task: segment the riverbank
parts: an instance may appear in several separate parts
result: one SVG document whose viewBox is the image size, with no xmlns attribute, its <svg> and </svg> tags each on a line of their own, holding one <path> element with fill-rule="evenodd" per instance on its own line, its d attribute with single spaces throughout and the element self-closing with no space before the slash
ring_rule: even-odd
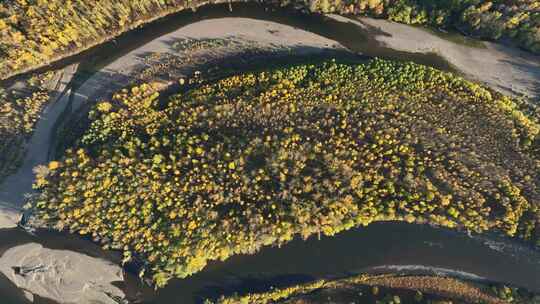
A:
<svg viewBox="0 0 540 304">
<path fill-rule="evenodd" d="M 0 79 L 3 80 L 25 73 L 44 67 L 48 66 L 55 62 L 80 53 L 111 40 L 121 34 L 135 29 L 143 25 L 162 18 L 169 15 L 188 9 L 195 9 L 200 6 L 208 5 L 209 1 L 199 1 L 195 3 L 191 2 L 188 6 L 182 5 L 177 5 L 164 10 L 152 11 L 152 13 L 148 13 L 133 22 L 127 22 L 124 26 L 120 26 L 112 29 L 108 35 L 104 35 L 100 37 L 88 37 L 86 41 L 78 41 L 79 45 L 71 50 L 67 50 L 56 52 L 47 60 L 24 68 L 14 69 L 10 72 L 4 71 L 1 76 Z M 211 4 L 217 4 L 226 2 L 222 0 L 213 0 Z M 233 2 L 241 2 L 241 0 L 236 0 Z"/>
<path fill-rule="evenodd" d="M 9 82 L 0 82 L 0 185 L 6 177 L 16 172 L 17 169 L 23 162 L 25 154 L 25 148 L 41 115 L 49 104 L 53 103 L 58 92 L 63 75 L 63 70 L 58 71 L 52 70 L 42 74 L 36 74 L 26 75 L 26 77 Z"/>
<path fill-rule="evenodd" d="M 120 34 L 179 11 L 190 9 L 194 10 L 201 6 L 208 4 L 214 5 L 226 2 L 221 0 L 187 2 L 178 0 L 164 3 L 159 1 L 147 0 L 134 6 L 128 1 L 103 1 L 91 9 L 86 3 L 57 3 L 53 1 L 50 5 L 36 4 L 26 4 L 21 7 L 8 2 L 1 8 L 14 18 L 0 18 L 5 52 L 0 73 L 2 79 L 49 64 L 62 58 L 79 53 L 92 47 L 115 38 Z M 301 1 L 290 2 L 274 0 L 259 3 L 267 5 L 285 6 L 298 11 L 316 13 L 324 13 L 335 12 L 343 14 L 370 15 L 410 24 L 430 25 L 454 28 L 466 28 L 468 32 L 490 39 L 504 38 L 514 40 L 523 47 L 533 52 L 538 52 L 538 38 L 534 34 L 538 27 L 537 21 L 525 12 L 536 9 L 534 4 L 524 4 L 520 6 L 493 5 L 486 1 L 477 8 L 463 4 L 457 5 L 422 5 L 418 3 L 384 4 L 380 2 L 368 3 L 364 2 L 347 4 L 339 2 L 334 3 L 314 1 L 308 4 Z M 65 16 L 78 15 L 70 20 L 71 27 L 66 28 L 65 23 L 56 21 L 52 16 L 59 12 Z M 41 33 L 47 28 L 50 38 L 45 41 L 23 34 L 29 32 Z M 40 21 L 17 24 L 19 19 L 27 18 L 30 14 Z M 78 27 L 89 27 L 91 31 L 78 31 Z M 232 4 L 240 1 L 228 1 L 229 10 L 232 10 Z M 483 21 L 487 21 L 486 29 Z M 504 10 L 502 14 L 497 10 Z"/>
<path fill-rule="evenodd" d="M 272 22 L 242 18 L 219 19 L 207 20 L 183 28 L 170 36 L 165 36 L 131 52 L 115 62 L 108 64 L 96 71 L 92 71 L 87 80 L 74 91 L 69 93 L 69 110 L 63 112 L 63 117 L 67 117 L 77 112 L 80 106 L 85 104 L 85 100 L 95 100 L 106 96 L 119 87 L 138 79 L 138 75 L 133 76 L 133 71 L 144 71 L 145 62 L 142 58 L 148 58 L 149 53 L 153 53 L 157 50 L 162 53 L 176 52 L 172 46 L 175 40 L 190 37 L 198 39 L 230 39 L 230 35 L 237 36 L 237 40 L 242 40 L 249 45 L 262 41 L 258 46 L 277 48 L 283 47 L 295 50 L 304 50 L 308 52 L 317 52 L 322 49 L 333 50 L 340 47 L 336 40 L 303 31 L 297 28 L 295 29 L 290 26 L 278 25 Z M 191 69 L 185 69 L 186 76 L 192 73 Z M 219 28 L 219 36 L 213 33 Z M 250 33 L 257 33 L 250 37 Z M 33 177 L 30 175 L 30 184 Z M 358 43 L 363 43 L 359 38 Z M 204 56 L 204 52 L 198 55 Z"/>
<path fill-rule="evenodd" d="M 11 205 L 0 205 L 0 229 L 7 229 L 17 227 L 17 226 L 20 221 L 22 217 L 21 210 L 18 208 L 16 208 Z"/>
<path fill-rule="evenodd" d="M 4 218 L 0 222 L 0 229 L 15 227 L 20 219 L 20 213 L 25 202 L 26 197 L 32 194 L 32 185 L 34 178 L 34 168 L 39 165 L 47 162 L 50 141 L 51 131 L 60 114 L 68 103 L 69 95 L 65 92 L 74 75 L 77 66 L 73 65 L 67 67 L 59 73 L 59 77 L 52 83 L 52 96 L 41 113 L 29 140 L 15 151 L 12 152 L 24 155 L 22 163 L 13 174 L 7 176 L 0 185 L 0 218 Z"/>
<path fill-rule="evenodd" d="M 540 101 L 540 56 L 536 55 L 514 48 L 500 44 L 484 41 L 477 42 L 484 47 L 476 47 L 469 44 L 460 44 L 436 35 L 426 29 L 383 20 L 363 17 L 355 18 L 358 22 L 335 15 L 331 16 L 337 20 L 344 22 L 354 22 L 360 26 L 367 26 L 380 30 L 375 39 L 390 48 L 410 52 L 435 53 L 449 61 L 454 66 L 468 79 L 482 83 L 505 94 L 529 97 Z"/>
<path fill-rule="evenodd" d="M 107 97 L 115 91 L 131 83 L 158 76 L 164 70 L 147 70 L 157 61 L 175 60 L 175 73 L 189 75 L 194 72 L 194 68 L 208 61 L 219 61 L 248 50 L 263 52 L 267 50 L 271 52 L 265 55 L 272 56 L 271 51 L 276 56 L 314 54 L 342 49 L 336 42 L 314 34 L 275 23 L 239 18 L 235 19 L 209 20 L 190 25 L 154 40 L 124 55 L 96 71 L 83 63 L 82 69 L 77 71 L 78 64 L 69 66 L 64 73 L 64 77 L 58 90 L 56 101 L 50 103 L 44 111 L 28 144 L 28 149 L 23 164 L 16 173 L 8 177 L 0 186 L 0 202 L 14 210 L 22 208 L 26 195 L 32 194 L 31 187 L 34 180 L 34 167 L 47 163 L 56 130 L 62 127 L 62 122 L 57 121 L 58 118 L 67 119 L 89 100 L 97 100 Z M 180 41 L 188 37 L 197 40 L 201 39 L 234 40 L 234 47 L 230 48 L 224 47 L 216 48 L 210 45 L 205 49 L 194 51 L 189 49 L 183 54 L 174 49 L 173 42 Z M 10 222 L 3 226 L 12 227 L 17 224 L 12 221 L 13 216 L 11 215 L 4 220 Z M 76 92 L 67 86 L 70 82 L 77 83 Z M 171 54 L 177 54 L 173 59 Z"/>
<path fill-rule="evenodd" d="M 482 82 L 497 90 L 510 94 L 536 96 L 540 77 L 540 58 L 514 49 L 486 42 L 487 48 L 476 48 L 472 46 L 456 44 L 442 39 L 422 29 L 377 19 L 365 18 L 356 21 L 335 15 L 331 15 L 327 18 L 310 18 L 291 23 L 293 16 L 282 15 L 278 12 L 265 12 L 263 7 L 253 10 L 254 5 L 249 7 L 245 12 L 242 7 L 236 7 L 232 13 L 223 8 L 223 16 L 230 14 L 240 16 L 254 15 L 258 18 L 272 18 L 289 25 L 280 27 L 269 21 L 237 18 L 240 22 L 226 22 L 234 19 L 220 19 L 215 13 L 202 10 L 200 12 L 211 18 L 185 26 L 179 31 L 175 31 L 157 39 L 162 44 L 153 42 L 137 47 L 138 54 L 134 56 L 112 55 L 111 59 L 120 56 L 116 63 L 99 67 L 99 71 L 92 71 L 94 62 L 78 74 L 78 78 L 85 77 L 87 73 L 93 74 L 86 84 L 87 92 L 79 92 L 66 95 L 75 100 L 69 101 L 77 109 L 83 99 L 104 97 L 137 77 L 128 76 L 137 65 L 140 73 L 144 73 L 144 60 L 140 60 L 151 53 L 159 53 L 171 48 L 172 41 L 186 37 L 200 38 L 211 37 L 227 39 L 233 36 L 244 37 L 248 43 L 274 46 L 283 43 L 287 47 L 295 50 L 330 47 L 332 49 L 347 48 L 352 51 L 371 56 L 382 54 L 389 59 L 396 55 L 398 59 L 411 60 L 428 64 L 433 63 L 442 64 L 446 60 L 461 71 L 469 79 Z M 26 191 L 19 191 L 19 198 L 0 199 L 5 205 L 21 207 L 23 201 L 21 194 Z M 24 184 L 28 187 L 33 177 L 31 170 L 38 162 L 34 162 L 24 170 Z M 10 178 L 12 185 L 16 185 L 20 190 L 20 178 Z M 302 39 L 298 33 L 307 33 L 301 29 L 313 31 Z M 50 135 L 35 135 L 35 139 L 47 139 Z M 5 186 L 0 186 L 0 195 L 6 196 Z M 252 33 L 246 32 L 242 27 L 253 29 Z M 321 27 L 317 26 L 318 22 L 328 22 Z M 393 47 L 400 50 L 391 55 Z M 209 55 L 220 57 L 225 53 Z M 44 146 L 40 145 L 37 151 L 42 151 Z M 445 59 L 434 59 L 438 56 Z M 68 102 L 63 98 L 60 102 Z"/>
<path fill-rule="evenodd" d="M 54 150 L 52 137 L 63 125 L 55 121 L 60 117 L 66 119 L 79 113 L 82 107 L 88 107 L 90 102 L 108 97 L 112 92 L 130 83 L 135 83 L 146 77 L 157 77 L 163 70 L 147 70 L 156 58 L 161 62 L 174 59 L 177 64 L 175 72 L 180 74 L 193 75 L 195 67 L 200 66 L 201 62 L 224 59 L 246 51 L 264 52 L 267 56 L 284 56 L 318 54 L 339 49 L 333 41 L 304 31 L 275 23 L 245 19 L 224 19 L 198 23 L 180 29 L 153 41 L 122 56 L 98 70 L 92 70 L 73 67 L 72 83 L 77 85 L 67 87 L 67 91 L 53 105 L 53 110 L 43 113 L 43 118 L 38 124 L 32 140 L 29 146 L 28 159 L 15 175 L 11 176 L 0 187 L 2 198 L 10 208 L 10 214 L 5 213 L 6 221 L 4 227 L 12 227 L 16 225 L 17 213 L 14 211 L 21 207 L 25 196 L 32 193 L 31 185 L 34 179 L 33 168 L 38 165 L 47 163 L 49 151 Z M 86 276 L 86 272 L 69 269 L 66 273 L 49 273 L 51 279 L 58 279 L 66 275 L 79 284 L 57 287 L 22 281 L 12 272 L 8 277 L 29 292 L 48 298 L 61 299 L 63 294 L 76 294 L 79 298 L 90 297 L 97 300 L 103 293 L 96 293 L 94 287 L 80 288 L 80 284 L 90 284 L 91 277 Z M 55 265 L 66 263 L 74 265 L 83 257 L 75 256 L 56 250 L 49 250 L 45 247 L 42 251 L 49 258 L 48 264 Z M 26 257 L 26 250 L 13 250 L 8 257 L 4 256 L 0 259 L 3 269 L 19 267 Z M 194 41 L 214 41 L 203 48 L 180 50 L 174 47 L 174 42 L 183 41 L 188 37 Z M 234 41 L 234 47 L 216 47 L 215 43 L 224 40 Z M 106 260 L 96 260 L 93 267 L 97 269 L 108 269 Z M 35 264 L 41 257 L 31 256 L 26 263 Z"/>
<path fill-rule="evenodd" d="M 320 303 L 325 300 L 337 303 L 347 303 L 357 301 L 368 303 L 391 303 L 395 304 L 404 303 L 432 303 L 432 301 L 458 301 L 458 303 L 470 303 L 503 304 L 515 301 L 519 303 L 534 303 L 540 296 L 536 296 L 527 292 L 505 286 L 500 286 L 462 280 L 446 277 L 390 275 L 370 275 L 363 274 L 346 278 L 321 280 L 305 284 L 295 285 L 283 288 L 278 288 L 265 292 L 242 295 L 222 296 L 215 301 L 209 300 L 209 302 L 219 304 L 254 303 L 262 304 L 271 303 L 298 303 Z"/>
<path fill-rule="evenodd" d="M 25 295 L 29 301 L 34 302 L 34 295 L 49 299 L 59 303 L 93 303 L 112 304 L 125 303 L 123 291 L 114 285 L 115 282 L 120 282 L 124 281 L 123 270 L 119 265 L 97 258 L 67 250 L 56 250 L 45 248 L 41 245 L 34 243 L 29 243 L 8 249 L 2 255 L 0 259 L 0 272 L 4 275 L 20 289 L 25 291 Z"/>
<path fill-rule="evenodd" d="M 481 238 L 468 236 L 452 230 L 413 224 L 390 222 L 386 223 L 375 223 L 367 227 L 356 228 L 331 237 L 322 236 L 320 240 L 315 236 L 305 240 L 298 238 L 280 248 L 268 247 L 253 255 L 237 255 L 224 262 L 212 262 L 204 271 L 182 280 L 174 280 L 166 287 L 157 291 L 141 282 L 136 275 L 136 268 L 127 265 L 123 283 L 116 284 L 133 303 L 156 304 L 168 303 L 189 304 L 201 304 L 206 297 L 214 299 L 224 294 L 229 295 L 235 292 L 240 294 L 268 290 L 272 287 L 279 288 L 321 279 L 331 279 L 365 273 L 374 275 L 385 274 L 444 276 L 476 281 L 486 281 L 521 287 L 536 292 L 540 292 L 539 286 L 535 283 L 540 280 L 540 256 L 538 252 L 513 241 L 496 237 L 490 238 L 502 245 L 500 249 L 494 250 Z M 37 242 L 46 248 L 57 250 L 67 250 L 116 263 L 120 263 L 121 257 L 117 252 L 102 249 L 97 245 L 73 235 L 50 231 L 37 231 L 34 237 L 21 230 L 15 229 L 10 231 L 0 230 L 0 237 L 3 241 L 0 247 L 0 256 L 6 249 Z M 12 304 L 28 304 L 23 300 L 8 302 Z M 36 301 L 40 304 L 50 303 Z"/>
</svg>

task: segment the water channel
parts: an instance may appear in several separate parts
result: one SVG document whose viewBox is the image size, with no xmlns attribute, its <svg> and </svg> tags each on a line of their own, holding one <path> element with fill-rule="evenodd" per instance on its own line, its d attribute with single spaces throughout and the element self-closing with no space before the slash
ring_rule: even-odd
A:
<svg viewBox="0 0 540 304">
<path fill-rule="evenodd" d="M 119 285 L 129 293 L 145 303 L 201 303 L 204 297 L 213 297 L 225 293 L 252 291 L 325 277 L 333 277 L 362 272 L 379 272 L 400 270 L 409 273 L 437 273 L 483 280 L 509 283 L 540 292 L 540 253 L 522 244 L 493 235 L 469 237 L 465 234 L 429 226 L 393 223 L 378 223 L 344 232 L 334 237 L 311 238 L 305 241 L 299 239 L 279 248 L 265 248 L 255 255 L 239 255 L 222 262 L 213 262 L 203 271 L 185 280 L 172 280 L 167 287 L 156 292 L 141 285 L 133 275 L 128 273 L 126 282 Z M 369 27 L 363 28 L 353 23 L 337 21 L 327 17 L 314 15 L 309 16 L 283 9 L 278 10 L 254 4 L 233 4 L 231 12 L 227 6 L 212 6 L 200 8 L 195 12 L 182 12 L 162 19 L 123 35 L 115 40 L 54 64 L 51 68 L 58 68 L 74 63 L 81 63 L 72 85 L 72 94 L 76 93 L 76 88 L 110 62 L 156 38 L 195 22 L 212 18 L 239 17 L 271 21 L 299 28 L 336 41 L 354 52 L 367 56 L 376 56 L 390 59 L 413 61 L 446 70 L 453 70 L 452 66 L 437 54 L 408 53 L 387 48 L 376 40 L 377 30 Z M 33 236 L 20 229 L 0 230 L 0 255 L 11 247 L 31 242 L 39 243 L 48 248 L 71 250 L 118 262 L 118 253 L 101 250 L 98 246 L 87 240 L 63 233 L 40 230 Z M 14 304 L 27 303 L 21 291 L 0 274 L 0 293 L 3 298 L 2 303 Z M 51 303 L 51 300 L 36 298 L 35 303 Z"/>
</svg>

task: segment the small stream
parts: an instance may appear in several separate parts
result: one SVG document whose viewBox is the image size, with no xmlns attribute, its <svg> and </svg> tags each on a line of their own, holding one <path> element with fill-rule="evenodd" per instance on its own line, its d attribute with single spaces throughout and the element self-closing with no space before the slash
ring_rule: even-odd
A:
<svg viewBox="0 0 540 304">
<path fill-rule="evenodd" d="M 467 276 L 490 281 L 506 282 L 540 292 L 540 253 L 516 242 L 492 235 L 485 237 L 470 237 L 464 234 L 428 226 L 403 223 L 388 222 L 375 224 L 341 233 L 333 237 L 311 238 L 307 241 L 295 240 L 280 248 L 265 248 L 256 254 L 235 256 L 223 262 L 213 262 L 203 271 L 185 280 L 172 280 L 167 287 L 157 292 L 141 285 L 134 275 L 128 273 L 126 283 L 118 283 L 129 294 L 145 303 L 201 303 L 203 298 L 235 292 L 255 291 L 320 278 L 333 277 L 362 272 L 380 272 L 396 270 L 393 265 L 405 266 L 402 271 L 408 273 L 444 273 L 457 276 Z M 278 10 L 254 4 L 233 4 L 232 12 L 224 5 L 202 7 L 195 12 L 182 12 L 165 18 L 125 34 L 114 40 L 54 64 L 52 68 L 59 68 L 75 63 L 81 63 L 73 82 L 70 86 L 72 94 L 77 94 L 77 88 L 103 67 L 120 57 L 154 39 L 192 23 L 207 19 L 229 17 L 239 17 L 276 22 L 305 30 L 336 41 L 353 51 L 366 56 L 376 56 L 389 59 L 411 61 L 453 71 L 452 65 L 436 54 L 426 54 L 397 51 L 386 47 L 374 38 L 381 33 L 375 29 L 316 15 L 305 15 L 283 9 Z M 25 243 L 36 242 L 48 248 L 71 250 L 118 262 L 120 257 L 116 252 L 104 251 L 94 243 L 69 234 L 49 231 L 39 231 L 33 236 L 20 229 L 0 230 L 0 255 L 8 249 Z M 0 274 L 0 293 L 3 297 L 2 303 L 12 304 L 27 303 L 21 291 Z M 52 303 L 46 299 L 36 299 L 36 303 Z"/>
</svg>

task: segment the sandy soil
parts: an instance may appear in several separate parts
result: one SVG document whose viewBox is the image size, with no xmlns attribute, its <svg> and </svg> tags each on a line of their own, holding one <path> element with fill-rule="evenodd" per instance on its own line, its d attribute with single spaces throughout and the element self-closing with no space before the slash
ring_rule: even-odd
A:
<svg viewBox="0 0 540 304">
<path fill-rule="evenodd" d="M 50 135 L 56 121 L 60 115 L 68 101 L 68 94 L 63 94 L 64 89 L 71 80 L 76 70 L 77 65 L 72 65 L 65 68 L 62 75 L 58 83 L 50 84 L 57 89 L 56 95 L 50 103 L 45 107 L 37 124 L 34 132 L 27 146 L 27 151 L 22 166 L 18 169 L 16 173 L 7 177 L 0 186 L 0 229 L 5 228 L 11 228 L 16 226 L 20 219 L 20 212 L 18 212 L 24 204 L 25 196 L 32 192 L 32 185 L 34 176 L 33 169 L 37 165 L 46 163 L 49 146 Z"/>
<path fill-rule="evenodd" d="M 335 41 L 291 27 L 271 22 L 242 18 L 224 18 L 203 21 L 186 26 L 159 38 L 131 52 L 111 63 L 93 75 L 74 92 L 69 91 L 46 109 L 28 146 L 28 153 L 23 165 L 16 174 L 7 178 L 0 188 L 0 227 L 12 227 L 18 220 L 17 210 L 24 202 L 25 195 L 32 193 L 33 168 L 37 165 L 46 163 L 56 120 L 60 117 L 67 105 L 71 103 L 72 111 L 77 111 L 86 101 L 104 98 L 113 91 L 137 78 L 136 72 L 145 64 L 143 58 L 150 53 L 177 53 L 170 47 L 173 41 L 184 38 L 222 38 L 233 37 L 237 40 L 251 43 L 256 42 L 257 46 L 293 50 L 293 54 L 314 54 L 325 50 L 339 48 Z M 29 292 L 56 299 L 65 304 L 68 299 L 80 303 L 87 303 L 89 299 L 100 299 L 103 294 L 103 286 L 109 286 L 111 281 L 121 280 L 118 269 L 104 261 L 94 259 L 71 252 L 45 249 L 33 243 L 19 247 L 13 248 L 0 259 L 0 271 L 6 273 L 11 280 Z M 359 19 L 364 23 L 378 27 L 394 36 L 381 36 L 377 38 L 392 47 L 404 50 L 424 52 L 435 50 L 439 52 L 457 67 L 472 78 L 478 79 L 502 90 L 522 90 L 532 93 L 538 84 L 538 60 L 521 54 L 512 58 L 517 51 L 489 44 L 486 49 L 478 49 L 457 45 L 439 38 L 422 30 L 379 20 L 367 19 Z M 46 264 L 46 273 L 34 273 L 26 278 L 12 272 L 14 267 Z M 75 66 L 66 69 L 62 82 L 64 86 L 58 91 L 64 91 L 66 85 L 74 76 Z M 106 289 L 116 295 L 120 294 L 118 290 Z M 104 298 L 96 303 L 110 303 Z"/>
<path fill-rule="evenodd" d="M 132 72 L 144 64 L 142 58 L 149 53 L 176 53 L 171 47 L 173 41 L 186 38 L 226 38 L 233 37 L 238 40 L 250 43 L 256 42 L 258 46 L 272 48 L 294 49 L 295 54 L 306 54 L 319 52 L 324 49 L 334 48 L 335 42 L 324 38 L 301 30 L 271 22 L 260 21 L 244 18 L 224 18 L 204 21 L 189 25 L 167 35 L 161 37 L 133 51 L 113 62 L 96 73 L 89 79 L 75 92 L 68 91 L 46 107 L 28 145 L 28 151 L 22 166 L 15 174 L 8 177 L 0 187 L 0 204 L 20 208 L 24 204 L 25 196 L 31 193 L 31 187 L 34 175 L 33 168 L 48 161 L 47 156 L 49 150 L 51 135 L 56 121 L 65 109 L 69 102 L 73 102 L 73 112 L 89 99 L 98 99 L 127 84 L 136 77 Z M 63 92 L 73 77 L 78 66 L 74 65 L 67 68 L 64 72 L 59 92 Z M 13 226 L 13 222 L 7 219 L 0 221 L 0 228 Z"/>
<path fill-rule="evenodd" d="M 384 20 L 361 17 L 355 23 L 361 26 L 367 25 L 379 29 L 384 33 L 377 36 L 377 40 L 396 50 L 425 53 L 434 52 L 445 58 L 459 70 L 464 73 L 467 78 L 478 81 L 507 94 L 525 95 L 536 98 L 540 97 L 540 56 L 536 56 L 518 49 L 490 42 L 483 42 L 484 48 L 465 45 L 446 40 L 422 28 L 409 26 Z M 344 22 L 352 20 L 336 15 L 331 17 Z"/>
<path fill-rule="evenodd" d="M 123 299 L 123 292 L 110 283 L 123 280 L 123 270 L 118 266 L 106 261 L 71 251 L 47 249 L 36 243 L 30 243 L 9 249 L 0 258 L 0 272 L 9 278 L 15 285 L 24 290 L 27 297 L 33 302 L 33 294 L 54 300 L 60 303 L 90 303 L 117 304 L 116 299 Z"/>
<path fill-rule="evenodd" d="M 201 21 L 181 28 L 173 32 L 156 39 L 116 60 L 87 82 L 88 86 L 94 88 L 110 84 L 111 79 L 129 79 L 137 75 L 132 75 L 133 71 L 145 64 L 142 59 L 150 53 L 160 53 L 179 54 L 171 47 L 174 42 L 185 38 L 200 39 L 230 39 L 263 48 L 290 50 L 292 55 L 302 55 L 316 53 L 329 49 L 344 48 L 335 41 L 289 26 L 267 21 L 263 21 L 245 18 L 222 18 Z M 85 85 L 79 91 L 84 94 L 87 90 Z M 232 55 L 233 54 L 217 54 L 217 56 Z"/>
<path fill-rule="evenodd" d="M 23 165 L 17 173 L 7 178 L 0 188 L 0 201 L 5 207 L 0 207 L 0 228 L 14 227 L 20 218 L 17 210 L 21 208 L 26 195 L 33 193 L 31 187 L 34 175 L 32 170 L 35 166 L 47 163 L 52 133 L 57 119 L 61 118 L 66 107 L 70 102 L 73 113 L 89 100 L 100 99 L 137 78 L 136 72 L 144 65 L 143 59 L 149 52 L 166 53 L 176 53 L 171 47 L 172 41 L 187 38 L 225 38 L 234 36 L 237 41 L 256 42 L 259 47 L 293 49 L 295 54 L 304 54 L 317 53 L 323 50 L 335 48 L 334 42 L 307 32 L 279 24 L 242 18 L 228 18 L 204 21 L 184 27 L 174 32 L 159 38 L 135 50 L 106 66 L 87 80 L 74 93 L 66 85 L 75 75 L 76 65 L 66 70 L 60 91 L 69 90 L 46 108 L 37 126 L 36 130 L 28 146 L 28 151 Z M 120 268 L 102 260 L 95 259 L 74 252 L 46 249 L 34 243 L 9 249 L 0 260 L 0 271 L 4 273 L 18 286 L 25 289 L 27 295 L 35 294 L 56 300 L 60 303 L 113 303 L 106 293 L 121 297 L 123 293 L 109 284 L 113 281 L 122 280 Z M 38 272 L 25 276 L 14 274 L 13 267 L 31 267 L 40 266 Z"/>
<path fill-rule="evenodd" d="M 69 101 L 70 94 L 65 94 L 46 108 L 30 142 L 28 152 L 22 166 L 17 173 L 7 178 L 0 188 L 0 205 L 19 208 L 23 205 L 25 195 L 30 193 L 33 176 L 32 170 L 35 166 L 46 162 L 50 143 L 51 132 L 57 119 L 69 102 L 73 102 L 73 112 L 88 99 L 98 99 L 109 94 L 128 83 L 135 78 L 134 71 L 145 65 L 143 58 L 150 53 L 176 53 L 171 46 L 174 41 L 185 38 L 231 38 L 264 47 L 293 50 L 295 54 L 308 54 L 341 47 L 337 42 L 296 28 L 271 22 L 244 18 L 221 18 L 202 21 L 181 28 L 176 31 L 158 38 L 116 60 L 96 73 L 75 92 L 70 92 L 73 100 Z M 478 48 L 458 44 L 443 39 L 423 29 L 371 18 L 360 18 L 356 21 L 339 16 L 333 15 L 331 17 L 343 22 L 354 22 L 363 27 L 368 26 L 378 28 L 385 34 L 378 35 L 376 39 L 395 49 L 414 52 L 438 52 L 471 79 L 478 80 L 504 92 L 524 93 L 533 96 L 540 93 L 540 58 L 512 48 L 485 42 L 486 48 Z M 75 65 L 66 69 L 59 92 L 63 91 L 75 72 Z M 4 226 L 13 226 L 13 216 L 3 216 L 0 220 L 0 228 Z"/>
<path fill-rule="evenodd" d="M 0 204 L 0 229 L 4 229 L 16 227 L 22 216 L 20 210 L 9 205 L 5 205 L 5 206 Z"/>
</svg>

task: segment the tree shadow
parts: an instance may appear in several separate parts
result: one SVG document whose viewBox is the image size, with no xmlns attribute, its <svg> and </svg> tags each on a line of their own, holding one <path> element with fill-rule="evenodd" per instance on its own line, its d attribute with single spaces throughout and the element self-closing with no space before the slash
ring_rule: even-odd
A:
<svg viewBox="0 0 540 304">
<path fill-rule="evenodd" d="M 406 61 L 413 61 L 418 63 L 430 65 L 443 70 L 453 70 L 452 65 L 442 57 L 433 53 L 427 54 L 399 51 L 387 47 L 374 37 L 379 36 L 390 36 L 392 35 L 377 28 L 366 25 L 359 26 L 357 22 L 338 20 L 318 14 L 306 14 L 291 7 L 285 8 L 279 8 L 259 3 L 231 3 L 232 10 L 229 10 L 229 3 L 225 4 L 210 4 L 202 6 L 192 11 L 186 10 L 165 17 L 120 35 L 114 39 L 73 56 L 60 60 L 46 67 L 36 70 L 38 72 L 43 72 L 50 69 L 59 69 L 71 64 L 81 62 L 91 69 L 95 70 L 99 69 L 118 58 L 157 38 L 193 23 L 205 20 L 235 17 L 275 22 L 316 34 L 335 41 L 355 52 L 370 56 L 375 56 Z"/>
<path fill-rule="evenodd" d="M 214 282 L 209 284 L 194 294 L 195 302 L 198 303 L 203 303 L 205 299 L 216 299 L 222 296 L 230 296 L 236 294 L 241 295 L 251 293 L 260 293 L 269 291 L 275 289 L 279 289 L 291 286 L 315 281 L 317 278 L 313 276 L 304 274 L 286 274 L 288 275 L 268 276 L 261 276 L 231 277 L 226 278 L 223 282 Z"/>
<path fill-rule="evenodd" d="M 224 48 L 207 51 L 180 53 L 173 51 L 174 44 L 180 40 L 172 39 L 166 42 L 170 51 L 164 53 L 142 52 L 136 55 L 137 63 L 131 68 L 128 74 L 110 69 L 106 69 L 98 71 L 90 71 L 84 68 L 78 70 L 71 84 L 70 102 L 56 124 L 53 133 L 54 142 L 50 152 L 51 158 L 56 159 L 61 158 L 66 148 L 73 147 L 89 125 L 88 113 L 95 103 L 102 100 L 110 100 L 113 94 L 123 88 L 150 82 L 158 82 L 166 84 L 166 89 L 160 92 L 160 101 L 165 104 L 169 96 L 192 87 L 179 85 L 178 80 L 182 78 L 193 78 L 196 73 L 200 73 L 205 81 L 211 81 L 231 75 L 246 72 L 251 72 L 280 66 L 307 63 L 312 63 L 333 58 L 338 58 L 342 61 L 349 61 L 358 62 L 368 57 L 354 54 L 343 49 L 329 49 L 299 45 L 287 48 L 270 48 L 266 46 L 255 48 L 251 47 L 230 49 Z"/>
</svg>

